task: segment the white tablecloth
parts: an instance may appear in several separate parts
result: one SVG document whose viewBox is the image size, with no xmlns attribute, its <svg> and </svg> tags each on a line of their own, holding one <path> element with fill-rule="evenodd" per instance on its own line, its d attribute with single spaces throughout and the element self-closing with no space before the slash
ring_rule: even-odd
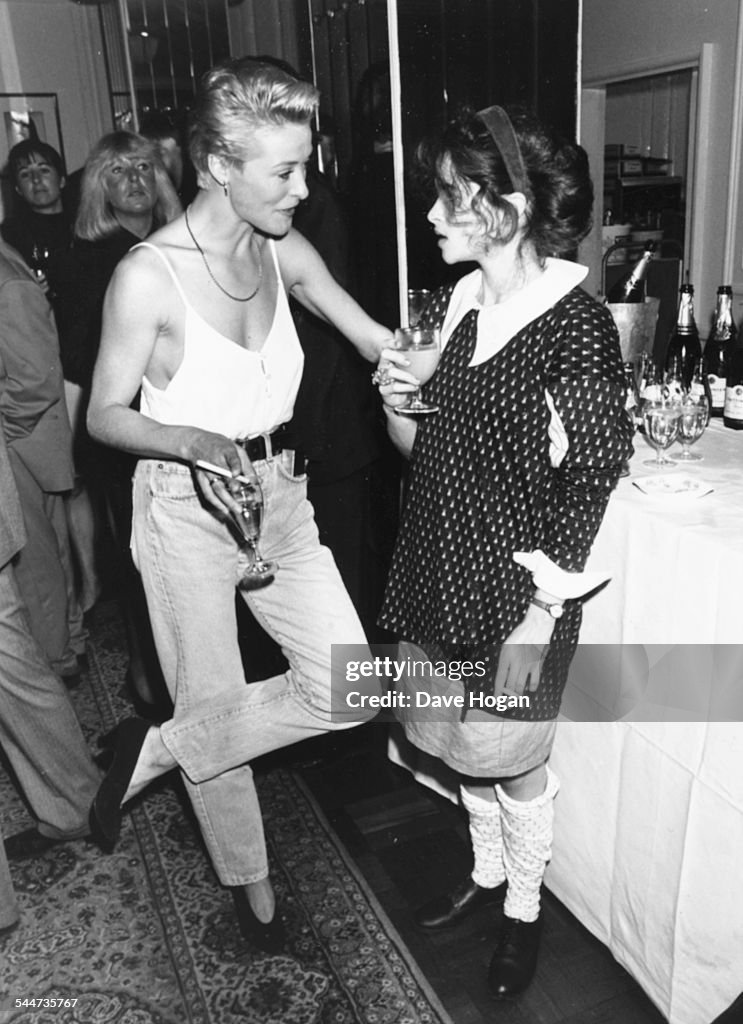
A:
<svg viewBox="0 0 743 1024">
<path fill-rule="evenodd" d="M 586 603 L 581 638 L 550 763 L 563 783 L 556 804 L 554 848 L 545 883 L 629 971 L 672 1024 L 710 1024 L 743 990 L 743 623 L 743 435 L 714 422 L 695 447 L 705 458 L 690 469 L 679 466 L 671 472 L 705 480 L 715 489 L 703 498 L 649 498 L 632 481 L 652 472 L 640 463 L 654 454 L 639 434 L 629 476 L 618 483 L 587 567 L 612 570 L 611 583 Z M 393 729 L 389 756 L 414 771 L 418 780 L 457 800 L 456 777 L 437 761 L 417 751 Z"/>
<path fill-rule="evenodd" d="M 672 470 L 709 482 L 715 491 L 703 498 L 648 498 L 631 481 L 650 472 L 638 464 L 652 453 L 640 435 L 629 478 L 619 481 L 592 552 L 589 567 L 612 569 L 611 583 L 586 604 L 581 644 L 605 647 L 580 647 L 563 710 L 576 721 L 560 723 L 551 762 L 563 784 L 558 798 L 554 850 L 546 881 L 550 888 L 636 978 L 672 1024 L 708 1024 L 743 991 L 743 660 L 743 563 L 743 432 L 733 432 L 714 421 L 695 449 L 705 456 L 702 462 Z M 599 721 L 621 715 L 624 721 Z"/>
</svg>

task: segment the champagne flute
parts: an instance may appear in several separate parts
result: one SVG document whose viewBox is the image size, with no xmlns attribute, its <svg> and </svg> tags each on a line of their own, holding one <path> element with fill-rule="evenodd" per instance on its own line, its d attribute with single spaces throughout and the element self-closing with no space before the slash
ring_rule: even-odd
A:
<svg viewBox="0 0 743 1024">
<path fill-rule="evenodd" d="M 245 547 L 249 549 L 250 564 L 239 584 L 241 589 L 255 589 L 268 585 L 273 581 L 275 573 L 279 568 L 276 562 L 263 560 L 258 547 L 264 508 L 263 494 L 258 478 L 234 474 L 224 467 L 199 458 L 195 463 L 196 469 L 221 477 L 227 482 L 236 482 L 240 488 L 237 494 L 233 494 L 240 506 L 239 513 L 231 512 L 231 518 Z"/>
<path fill-rule="evenodd" d="M 665 457 L 663 453 L 677 438 L 679 431 L 679 424 L 681 413 L 681 403 L 658 401 L 646 401 L 643 408 L 643 415 L 646 437 L 655 450 L 657 457 L 653 460 L 645 460 L 643 465 L 656 470 L 660 470 L 676 465 L 674 461 Z"/>
<path fill-rule="evenodd" d="M 264 502 L 262 490 L 257 479 L 240 478 L 240 490 L 235 497 L 240 505 L 240 514 L 233 514 L 233 519 L 245 544 L 249 551 L 249 563 L 239 584 L 241 589 L 248 590 L 262 588 L 273 582 L 278 566 L 275 561 L 266 561 L 262 558 L 258 545 L 261 530 L 264 508 Z"/>
<path fill-rule="evenodd" d="M 687 463 L 701 460 L 703 456 L 691 452 L 691 447 L 701 436 L 707 424 L 709 413 L 709 405 L 706 395 L 694 395 L 688 394 L 681 404 L 678 438 L 682 451 L 677 457 L 678 461 Z"/>
<path fill-rule="evenodd" d="M 421 385 L 427 382 L 434 373 L 440 357 L 440 332 L 438 328 L 408 327 L 395 330 L 394 348 L 404 352 L 409 362 L 406 368 L 419 380 Z M 420 397 L 420 384 L 413 393 L 410 402 L 405 406 L 396 407 L 395 412 L 404 415 L 418 415 L 438 412 L 438 406 L 428 403 Z"/>
</svg>

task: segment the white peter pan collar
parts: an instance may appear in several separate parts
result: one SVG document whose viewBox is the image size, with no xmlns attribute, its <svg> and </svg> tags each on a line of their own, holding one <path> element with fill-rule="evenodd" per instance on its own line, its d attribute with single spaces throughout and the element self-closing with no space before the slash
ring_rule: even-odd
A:
<svg viewBox="0 0 743 1024">
<path fill-rule="evenodd" d="M 552 307 L 587 276 L 588 268 L 577 263 L 548 257 L 543 275 L 503 303 L 484 305 L 476 298 L 481 291 L 482 272 L 479 268 L 458 281 L 454 288 L 442 329 L 442 348 L 446 344 L 455 327 L 470 310 L 478 309 L 477 342 L 470 364 L 474 366 L 486 362 L 505 346 L 517 333 Z"/>
</svg>

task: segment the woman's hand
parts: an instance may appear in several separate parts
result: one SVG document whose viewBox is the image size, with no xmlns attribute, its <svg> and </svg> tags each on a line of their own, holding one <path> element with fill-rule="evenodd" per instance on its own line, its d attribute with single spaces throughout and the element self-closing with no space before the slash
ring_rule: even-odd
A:
<svg viewBox="0 0 743 1024">
<path fill-rule="evenodd" d="M 385 328 L 380 327 L 374 336 L 367 336 L 359 339 L 356 343 L 356 347 L 361 356 L 369 362 L 374 363 L 380 360 L 386 347 L 393 343 L 394 335 Z"/>
<path fill-rule="evenodd" d="M 240 513 L 240 506 L 237 500 L 240 492 L 240 483 L 234 479 L 237 475 L 256 477 L 255 471 L 245 451 L 233 441 L 223 435 L 193 428 L 187 443 L 187 459 L 194 466 L 196 481 L 206 502 L 221 518 Z M 206 470 L 196 468 L 196 464 L 201 461 L 220 467 L 231 474 L 232 479 L 223 478 L 217 474 Z"/>
<path fill-rule="evenodd" d="M 410 364 L 404 352 L 386 347 L 381 353 L 377 369 L 372 378 L 379 388 L 379 392 L 385 406 L 391 410 L 407 405 L 411 393 L 415 391 L 420 382 L 405 367 Z"/>
<path fill-rule="evenodd" d="M 532 692 L 536 691 L 540 683 L 543 663 L 547 653 L 556 622 L 546 611 L 530 604 L 525 617 L 506 639 L 502 646 L 495 681 L 494 695 L 524 695 L 527 691 Z"/>
</svg>

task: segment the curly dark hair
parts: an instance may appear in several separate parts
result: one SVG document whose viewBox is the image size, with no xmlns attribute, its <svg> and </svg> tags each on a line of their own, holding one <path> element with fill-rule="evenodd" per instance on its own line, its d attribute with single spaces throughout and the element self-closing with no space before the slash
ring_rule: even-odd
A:
<svg viewBox="0 0 743 1024">
<path fill-rule="evenodd" d="M 532 113 L 520 108 L 509 108 L 507 112 L 517 138 L 531 191 L 527 198 L 527 225 L 523 240 L 533 243 L 539 259 L 571 252 L 591 229 L 594 196 L 587 155 L 583 148 L 542 123 Z M 514 188 L 498 147 L 486 125 L 471 107 L 462 109 L 438 137 L 425 140 L 418 148 L 416 156 L 418 179 L 434 186 L 453 214 L 460 208 L 465 190 L 471 183 L 476 189 L 471 207 L 480 220 L 486 237 L 485 244 L 506 243 L 514 237 L 518 226 L 517 209 L 505 198 Z"/>
</svg>

